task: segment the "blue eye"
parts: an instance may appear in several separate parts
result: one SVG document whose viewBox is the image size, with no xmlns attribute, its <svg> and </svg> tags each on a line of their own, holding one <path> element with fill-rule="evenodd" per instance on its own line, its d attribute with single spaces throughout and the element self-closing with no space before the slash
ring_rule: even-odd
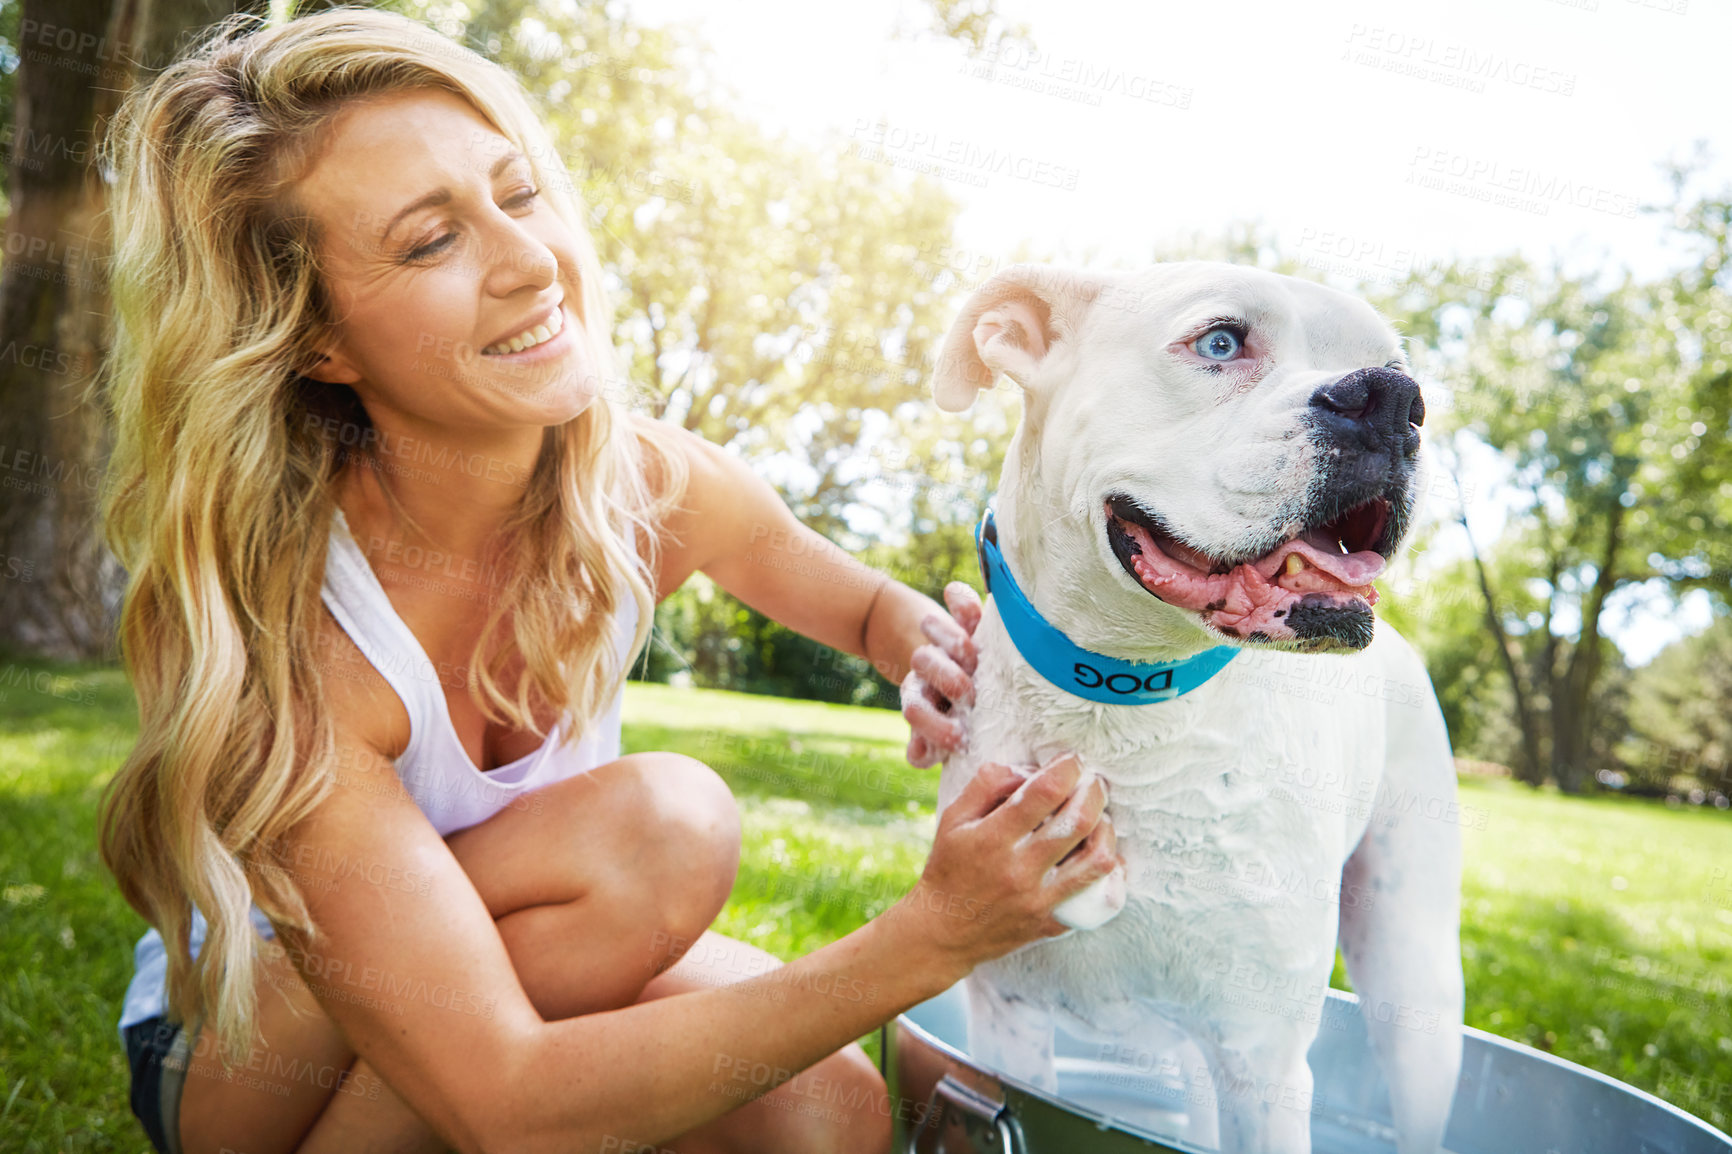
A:
<svg viewBox="0 0 1732 1154">
<path fill-rule="evenodd" d="M 1226 328 L 1218 328 L 1209 331 L 1193 342 L 1193 348 L 1198 354 L 1206 359 L 1221 361 L 1230 360 L 1240 352 L 1242 344 L 1238 335 Z"/>
</svg>

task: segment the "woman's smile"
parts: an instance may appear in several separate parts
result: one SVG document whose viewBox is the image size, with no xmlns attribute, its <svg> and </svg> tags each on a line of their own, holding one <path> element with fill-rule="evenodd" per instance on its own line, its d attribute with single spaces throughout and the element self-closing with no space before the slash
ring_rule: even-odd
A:
<svg viewBox="0 0 1732 1154">
<path fill-rule="evenodd" d="M 569 315 L 563 297 L 560 302 L 526 327 L 501 340 L 482 348 L 481 355 L 490 359 L 521 364 L 534 363 L 563 357 L 573 345 L 574 318 Z"/>
</svg>

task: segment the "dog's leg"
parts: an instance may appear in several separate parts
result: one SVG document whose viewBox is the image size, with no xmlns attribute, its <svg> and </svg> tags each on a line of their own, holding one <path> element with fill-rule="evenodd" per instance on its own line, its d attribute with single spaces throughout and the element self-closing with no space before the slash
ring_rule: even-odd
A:
<svg viewBox="0 0 1732 1154">
<path fill-rule="evenodd" d="M 1210 1064 L 1201 1046 L 1188 1040 L 1176 1053 L 1180 1076 L 1185 1089 L 1188 1121 L 1185 1137 L 1193 1143 L 1208 1148 L 1220 1149 L 1220 1109 L 1210 1076 Z"/>
<path fill-rule="evenodd" d="M 1420 660 L 1405 642 L 1391 646 L 1389 680 L 1405 679 L 1414 689 L 1389 707 L 1386 768 L 1367 830 L 1342 872 L 1340 943 L 1378 1061 L 1388 1084 L 1400 1154 L 1437 1154 L 1455 1096 L 1460 1064 L 1463 987 L 1459 935 L 1461 855 L 1455 774 L 1444 722 Z"/>
<path fill-rule="evenodd" d="M 1313 1089 L 1312 1076 L 1306 1057 L 1309 1031 L 1298 1028 L 1295 1023 L 1286 1023 L 1272 1033 L 1266 1025 L 1254 1031 L 1228 1032 L 1202 1044 L 1209 1061 L 1209 1078 L 1219 1108 L 1219 1149 L 1222 1154 L 1310 1154 L 1310 1108 Z"/>
<path fill-rule="evenodd" d="M 968 1038 L 970 1055 L 983 1066 L 1003 1073 L 1044 1091 L 1057 1092 L 1054 1044 L 1054 1023 L 1051 1011 L 1026 1001 L 1003 994 L 977 973 L 966 979 L 969 1001 Z"/>
</svg>

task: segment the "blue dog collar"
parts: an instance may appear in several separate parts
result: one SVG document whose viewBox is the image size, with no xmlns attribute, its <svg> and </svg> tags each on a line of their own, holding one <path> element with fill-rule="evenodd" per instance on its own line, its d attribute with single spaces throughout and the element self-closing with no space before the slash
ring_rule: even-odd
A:
<svg viewBox="0 0 1732 1154">
<path fill-rule="evenodd" d="M 1175 662 L 1132 662 L 1093 652 L 1076 645 L 1063 632 L 1044 619 L 1019 588 L 998 546 L 993 510 L 989 504 L 976 528 L 977 552 L 988 595 L 996 597 L 1000 617 L 1018 651 L 1043 678 L 1073 694 L 1093 701 L 1117 704 L 1145 704 L 1171 700 L 1200 687 L 1240 652 L 1233 646 L 1217 646 Z"/>
</svg>

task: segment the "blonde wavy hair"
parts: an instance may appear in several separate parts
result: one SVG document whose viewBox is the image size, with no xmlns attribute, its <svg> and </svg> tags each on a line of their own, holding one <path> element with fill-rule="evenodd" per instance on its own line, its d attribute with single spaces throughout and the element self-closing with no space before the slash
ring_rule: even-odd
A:
<svg viewBox="0 0 1732 1154">
<path fill-rule="evenodd" d="M 183 57 L 125 98 L 101 146 L 111 187 L 113 341 L 103 380 L 116 440 L 100 498 L 105 539 L 129 575 L 119 624 L 121 652 L 140 707 L 140 738 L 104 793 L 100 852 L 129 904 L 161 932 L 167 949 L 170 1016 L 213 1024 L 226 1058 L 241 1055 L 254 1036 L 259 938 L 247 915 L 252 901 L 275 923 L 317 935 L 290 872 L 272 866 L 269 849 L 328 794 L 337 751 L 318 671 L 321 588 L 338 478 L 347 465 L 387 475 L 369 419 L 353 390 L 303 376 L 335 330 L 316 221 L 294 207 L 292 191 L 337 109 L 352 99 L 421 86 L 462 96 L 528 157 L 544 196 L 578 240 L 581 320 L 604 380 L 615 380 L 611 307 L 571 179 L 517 79 L 501 67 L 411 18 L 385 11 L 343 6 L 274 25 L 248 13 L 226 18 Z M 616 691 L 653 629 L 657 528 L 690 479 L 671 426 L 626 420 L 603 391 L 578 417 L 545 431 L 540 459 L 503 531 L 505 577 L 469 663 L 468 686 L 491 721 L 541 733 L 529 704 L 530 687 L 572 720 L 565 741 L 577 742 Z M 630 661 L 617 658 L 612 621 L 627 595 L 639 607 Z M 514 650 L 527 664 L 514 698 L 498 682 Z M 194 905 L 209 927 L 196 960 L 188 947 Z M 329 436 L 332 418 L 364 430 L 349 447 Z M 509 610 L 511 631 L 491 667 L 483 658 Z M 635 523 L 650 556 L 641 559 L 626 534 Z"/>
</svg>

